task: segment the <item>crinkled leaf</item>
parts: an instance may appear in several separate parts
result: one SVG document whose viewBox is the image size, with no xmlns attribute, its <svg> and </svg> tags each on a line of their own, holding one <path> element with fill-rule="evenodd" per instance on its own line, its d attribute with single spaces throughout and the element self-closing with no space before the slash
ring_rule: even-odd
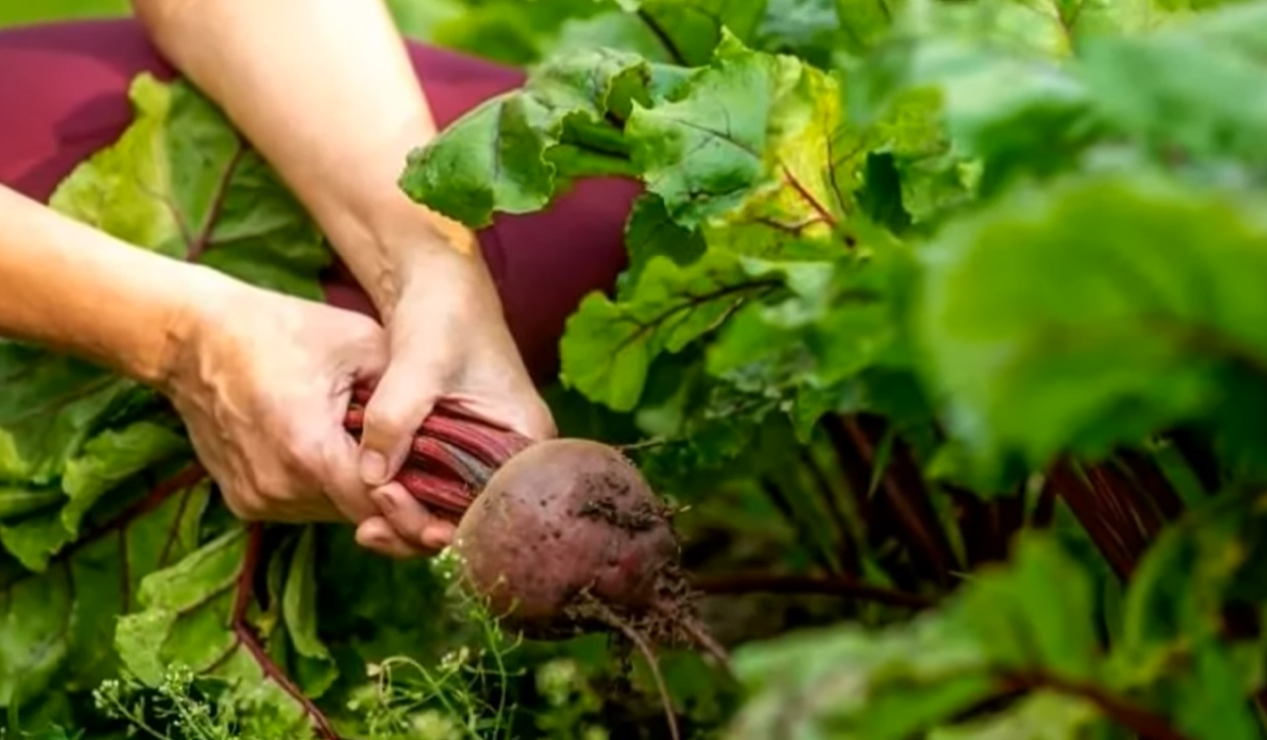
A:
<svg viewBox="0 0 1267 740">
<path fill-rule="evenodd" d="M 715 49 L 727 32 L 743 40 L 751 39 L 766 11 L 766 0 L 628 0 L 621 3 L 635 13 L 634 17 L 648 28 L 662 45 L 672 61 L 683 66 L 700 66 L 708 63 Z"/>
<path fill-rule="evenodd" d="M 198 526 L 208 495 L 206 483 L 172 492 L 152 486 L 162 471 L 186 458 L 190 447 L 173 412 L 155 392 L 94 365 L 7 341 L 0 346 L 0 374 L 6 383 L 0 404 L 0 541 L 30 572 L 15 571 L 3 601 L 7 626 L 0 641 L 0 704 L 19 713 L 54 680 L 60 682 L 40 706 L 63 700 L 66 692 L 89 691 L 118 666 L 111 644 L 115 619 L 135 606 L 133 595 L 143 577 L 193 550 L 200 534 Z M 317 274 L 331 262 L 331 253 L 315 225 L 285 187 L 214 106 L 186 82 L 161 83 L 143 73 L 131 86 L 135 120 L 119 139 L 79 165 L 52 195 L 53 208 L 137 246 L 174 259 L 193 259 L 262 287 L 312 298 L 322 296 Z"/>
<path fill-rule="evenodd" d="M 57 483 L 69 459 L 77 454 L 95 429 L 95 423 L 125 401 L 125 396 L 136 388 L 135 384 L 94 365 L 9 341 L 0 341 L 0 375 L 6 391 L 0 395 L 0 476 L 5 480 L 40 486 Z"/>
<path fill-rule="evenodd" d="M 662 197 L 671 216 L 686 227 L 703 227 L 709 246 L 770 258 L 820 257 L 840 252 L 848 241 L 844 224 L 853 206 L 850 195 L 858 186 L 865 136 L 848 125 L 842 114 L 841 94 L 835 79 L 792 58 L 750 51 L 731 35 L 726 37 L 712 63 L 685 81 L 669 102 L 649 107 L 637 107 L 625 128 L 648 189 Z"/>
<path fill-rule="evenodd" d="M 653 71 L 645 60 L 634 54 L 606 49 L 595 49 L 553 59 L 534 70 L 522 89 L 490 99 L 468 112 L 427 145 L 412 153 L 400 185 L 412 199 L 471 227 L 488 225 L 493 212 L 524 213 L 539 210 L 570 185 L 572 177 L 628 172 L 628 156 L 620 128 L 610 120 L 627 116 L 633 99 L 648 103 Z M 568 177 L 560 177 L 555 158 L 569 158 Z"/>
<path fill-rule="evenodd" d="M 653 194 L 644 194 L 634 202 L 625 230 L 625 245 L 629 259 L 628 267 L 619 277 L 619 293 L 622 297 L 637 286 L 646 265 L 656 256 L 664 256 L 681 266 L 689 265 L 701 256 L 706 249 L 703 239 L 698 232 L 683 227 L 670 217 L 665 207 L 663 200 Z"/>
<path fill-rule="evenodd" d="M 162 83 L 143 73 L 130 87 L 135 120 L 115 143 L 94 154 L 61 183 L 50 201 L 53 208 L 135 245 L 172 258 L 191 258 L 263 287 L 319 298 L 318 272 L 330 263 L 330 253 L 311 219 L 217 108 L 185 82 Z M 188 447 L 182 435 L 158 420 L 154 393 L 102 367 L 7 341 L 0 345 L 0 373 L 7 389 L 0 401 L 0 477 L 6 480 L 7 515 L 0 529 L 0 541 L 30 569 L 42 569 L 50 556 L 75 539 L 83 515 L 119 481 Z M 56 487 L 66 495 L 59 509 L 49 492 Z"/>
<path fill-rule="evenodd" d="M 894 281 L 905 278 L 897 267 L 898 254 L 886 254 L 881 259 L 843 260 L 837 263 L 747 263 L 753 275 L 782 274 L 790 290 L 788 298 L 780 303 L 747 305 L 709 347 L 708 366 L 711 373 L 722 375 L 755 362 L 774 361 L 773 375 L 819 387 L 832 386 L 874 364 L 902 364 L 900 317 L 892 304 L 901 298 Z"/>
</svg>

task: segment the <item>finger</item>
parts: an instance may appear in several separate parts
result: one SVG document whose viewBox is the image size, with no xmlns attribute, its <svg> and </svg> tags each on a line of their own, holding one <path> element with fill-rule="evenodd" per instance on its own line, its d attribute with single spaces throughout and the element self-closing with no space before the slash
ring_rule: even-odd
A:
<svg viewBox="0 0 1267 740">
<path fill-rule="evenodd" d="M 437 399 L 436 386 L 425 381 L 428 374 L 425 364 L 409 361 L 408 356 L 397 356 L 380 378 L 373 394 L 366 405 L 360 447 L 359 471 L 365 485 L 379 486 L 388 482 L 403 464 L 418 429 L 432 410 Z"/>
<path fill-rule="evenodd" d="M 372 492 L 372 498 L 382 513 L 383 517 L 397 534 L 414 546 L 433 551 L 442 549 L 451 542 L 455 531 L 453 524 L 432 514 L 399 484 L 392 482 Z"/>
<path fill-rule="evenodd" d="M 491 394 L 480 396 L 465 392 L 446 394 L 446 400 L 479 418 L 486 419 L 533 440 L 541 441 L 557 437 L 558 431 L 549 407 L 533 388 L 527 392 Z"/>
<path fill-rule="evenodd" d="M 331 432 L 326 439 L 324 477 L 330 501 L 349 522 L 360 522 L 379 513 L 378 507 L 369 498 L 369 487 L 363 482 L 359 467 L 359 448 L 355 439 L 347 433 L 342 424 L 342 415 L 336 411 L 338 421 L 332 424 Z"/>
<path fill-rule="evenodd" d="M 533 439 L 540 441 L 554 438 L 558 436 L 558 428 L 547 404 L 533 391 L 523 405 L 524 412 L 517 431 Z"/>
<path fill-rule="evenodd" d="M 378 513 L 368 496 L 369 487 L 363 480 L 360 470 L 361 447 L 344 426 L 353 385 L 365 385 L 372 390 L 388 366 L 387 334 L 375 323 L 362 328 L 361 333 L 349 332 L 354 338 L 341 348 L 337 381 L 331 388 L 331 405 L 327 419 L 328 425 L 323 447 L 325 465 L 322 475 L 331 500 L 345 518 L 353 522 L 359 522 Z"/>
<path fill-rule="evenodd" d="M 364 548 L 395 559 L 409 559 L 423 557 L 433 554 L 412 545 L 398 535 L 382 517 L 372 517 L 362 522 L 356 529 L 355 538 L 357 543 Z"/>
</svg>

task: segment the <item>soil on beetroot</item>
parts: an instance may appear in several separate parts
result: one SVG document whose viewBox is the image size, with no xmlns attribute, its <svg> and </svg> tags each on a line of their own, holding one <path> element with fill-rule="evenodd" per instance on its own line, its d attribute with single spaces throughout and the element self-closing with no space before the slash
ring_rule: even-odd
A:
<svg viewBox="0 0 1267 740">
<path fill-rule="evenodd" d="M 469 590 L 485 601 L 504 627 L 535 639 L 563 639 L 585 633 L 607 632 L 643 654 L 656 684 L 670 737 L 679 738 L 674 708 L 659 669 L 658 649 L 669 646 L 701 649 L 728 673 L 728 657 L 700 619 L 693 595 L 680 565 L 681 547 L 673 528 L 671 510 L 657 497 L 635 466 L 617 449 L 591 440 L 557 439 L 533 443 L 512 433 L 448 409 L 440 409 L 419 432 L 398 481 L 424 503 L 459 521 L 453 545 L 462 562 L 463 578 Z M 344 425 L 356 436 L 363 427 L 367 388 L 357 390 Z"/>
</svg>

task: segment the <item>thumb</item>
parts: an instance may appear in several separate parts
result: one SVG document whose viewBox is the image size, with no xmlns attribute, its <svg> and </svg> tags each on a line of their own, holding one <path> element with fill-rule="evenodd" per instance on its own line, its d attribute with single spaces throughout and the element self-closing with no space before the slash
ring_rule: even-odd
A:
<svg viewBox="0 0 1267 740">
<path fill-rule="evenodd" d="M 426 375 L 417 371 L 417 365 L 405 362 L 398 356 L 390 365 L 378 381 L 366 405 L 359 454 L 359 467 L 361 478 L 366 485 L 380 486 L 388 482 L 402 466 L 409 452 L 416 432 L 433 409 L 438 397 L 433 384 L 422 380 Z"/>
</svg>

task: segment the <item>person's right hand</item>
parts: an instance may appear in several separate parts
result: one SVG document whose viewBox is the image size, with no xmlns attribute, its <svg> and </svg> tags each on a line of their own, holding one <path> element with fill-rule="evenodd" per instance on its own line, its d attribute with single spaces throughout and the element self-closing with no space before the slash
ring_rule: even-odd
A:
<svg viewBox="0 0 1267 740">
<path fill-rule="evenodd" d="M 227 505 L 238 517 L 248 521 L 313 522 L 345 520 L 355 524 L 378 513 L 359 474 L 357 441 L 343 427 L 353 385 L 374 379 L 387 367 L 387 336 L 375 321 L 358 313 L 284 295 L 216 276 L 198 293 L 175 343 L 163 387 L 185 422 L 198 458 L 221 488 Z M 386 555 L 406 551 L 406 545 L 389 539 L 370 546 Z"/>
</svg>

